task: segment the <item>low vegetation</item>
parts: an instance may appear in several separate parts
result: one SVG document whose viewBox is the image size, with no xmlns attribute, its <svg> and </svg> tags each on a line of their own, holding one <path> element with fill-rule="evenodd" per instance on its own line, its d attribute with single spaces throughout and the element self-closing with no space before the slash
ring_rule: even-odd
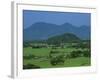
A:
<svg viewBox="0 0 100 80">
<path fill-rule="evenodd" d="M 69 34 L 66 34 L 62 35 L 50 38 L 48 40 L 38 41 L 28 41 L 23 43 L 23 69 L 30 69 L 45 68 L 49 68 L 66 67 L 71 67 L 86 66 L 90 66 L 91 64 L 91 60 L 90 45 L 90 41 L 88 40 L 81 40 L 77 37 L 75 35 Z"/>
</svg>

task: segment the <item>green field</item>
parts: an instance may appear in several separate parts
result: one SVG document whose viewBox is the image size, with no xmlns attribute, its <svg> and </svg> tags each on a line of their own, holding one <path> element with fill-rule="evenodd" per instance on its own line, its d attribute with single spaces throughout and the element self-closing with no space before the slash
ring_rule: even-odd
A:
<svg viewBox="0 0 100 80">
<path fill-rule="evenodd" d="M 23 61 L 23 65 L 30 65 L 30 63 L 32 67 L 32 65 L 39 66 L 41 68 L 50 68 L 65 67 L 71 67 L 86 66 L 90 66 L 91 64 L 91 58 L 89 57 L 79 56 L 81 57 L 69 58 L 65 57 L 64 59 L 64 63 L 62 63 L 64 64 L 60 63 L 56 65 L 52 65 L 50 62 L 50 60 L 49 55 L 50 51 L 55 50 L 59 52 L 63 52 L 64 56 L 68 55 L 69 54 L 73 51 L 75 51 L 79 50 L 84 51 L 85 49 L 84 50 L 79 48 L 80 49 L 72 48 L 62 48 L 52 49 L 51 47 L 47 48 L 36 48 L 28 47 L 24 47 L 23 50 L 23 57 L 24 55 Z M 57 53 L 53 55 L 58 55 L 58 53 Z"/>
</svg>

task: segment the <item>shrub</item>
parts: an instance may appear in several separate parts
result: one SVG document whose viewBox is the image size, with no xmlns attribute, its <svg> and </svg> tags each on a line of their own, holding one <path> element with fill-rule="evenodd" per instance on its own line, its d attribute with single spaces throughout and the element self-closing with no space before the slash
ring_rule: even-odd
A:
<svg viewBox="0 0 100 80">
<path fill-rule="evenodd" d="M 90 57 L 91 55 L 90 51 L 88 50 L 84 51 L 83 52 L 83 56 L 86 57 Z"/>
<path fill-rule="evenodd" d="M 64 55 L 60 55 L 58 56 L 54 56 L 50 57 L 50 62 L 52 65 L 63 64 L 64 64 L 65 58 L 64 60 Z"/>
<path fill-rule="evenodd" d="M 41 67 L 33 64 L 26 64 L 28 65 L 23 65 L 23 69 L 36 69 Z"/>
<path fill-rule="evenodd" d="M 80 50 L 76 50 L 78 51 L 72 51 L 70 55 L 71 58 L 74 58 L 82 56 L 82 51 Z"/>
</svg>

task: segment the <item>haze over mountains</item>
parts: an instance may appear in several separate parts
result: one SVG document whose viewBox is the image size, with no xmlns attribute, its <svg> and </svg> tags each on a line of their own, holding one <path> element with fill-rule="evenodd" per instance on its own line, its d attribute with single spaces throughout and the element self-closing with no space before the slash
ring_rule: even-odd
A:
<svg viewBox="0 0 100 80">
<path fill-rule="evenodd" d="M 71 33 L 75 35 L 81 39 L 85 39 L 86 40 L 90 39 L 90 26 L 83 25 L 79 27 L 73 25 L 69 23 L 65 23 L 61 25 L 59 25 L 48 23 L 43 22 L 40 22 L 32 24 L 30 27 L 24 29 L 23 33 L 24 35 L 24 41 L 40 40 L 45 40 L 49 38 L 54 36 L 59 35 L 66 33 Z"/>
</svg>

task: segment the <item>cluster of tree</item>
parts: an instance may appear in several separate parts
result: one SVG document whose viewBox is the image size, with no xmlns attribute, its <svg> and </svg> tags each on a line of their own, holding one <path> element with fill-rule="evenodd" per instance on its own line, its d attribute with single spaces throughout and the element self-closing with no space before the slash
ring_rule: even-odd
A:
<svg viewBox="0 0 100 80">
<path fill-rule="evenodd" d="M 45 47 L 45 48 L 49 46 L 45 43 L 42 43 L 38 42 L 40 43 L 30 42 L 24 42 L 23 45 L 24 49 L 26 47 L 38 48 L 42 48 Z"/>
<path fill-rule="evenodd" d="M 49 56 L 51 65 L 53 65 L 64 64 L 65 61 L 64 54 L 59 52 L 60 51 L 50 51 Z"/>
<path fill-rule="evenodd" d="M 61 56 L 57 57 L 50 58 L 50 63 L 53 65 L 64 64 L 64 60 L 65 61 L 62 57 L 61 59 Z"/>
<path fill-rule="evenodd" d="M 34 44 L 30 46 L 33 48 L 47 48 L 49 46 L 46 44 Z"/>
<path fill-rule="evenodd" d="M 23 58 L 26 59 L 36 59 L 45 58 L 45 59 L 49 57 L 47 56 L 37 56 L 33 54 L 29 54 L 31 55 L 24 55 Z"/>
<path fill-rule="evenodd" d="M 90 43 L 88 42 L 82 42 L 78 43 L 74 45 L 70 46 L 75 48 L 77 49 L 80 48 L 84 49 L 87 48 L 89 49 L 90 47 Z"/>
<path fill-rule="evenodd" d="M 76 50 L 78 51 L 73 51 L 69 54 L 65 56 L 68 58 L 72 58 L 83 57 L 91 57 L 91 55 L 90 50 L 82 50 L 84 51 L 80 50 Z"/>
<path fill-rule="evenodd" d="M 87 50 L 88 51 L 83 51 L 83 56 L 86 57 L 91 57 L 91 52 Z"/>
<path fill-rule="evenodd" d="M 69 59 L 73 58 L 82 57 L 91 57 L 91 55 L 90 50 L 79 50 L 73 51 L 66 55 L 65 56 L 64 52 L 60 52 L 55 50 L 54 52 L 52 49 L 52 52 L 51 50 L 49 54 L 50 62 L 53 66 L 54 65 L 60 64 L 64 64 L 65 60 L 65 58 L 68 59 L 69 57 Z"/>
<path fill-rule="evenodd" d="M 72 51 L 70 54 L 70 58 L 74 58 L 82 56 L 82 51 L 78 50 L 76 51 Z"/>
</svg>

